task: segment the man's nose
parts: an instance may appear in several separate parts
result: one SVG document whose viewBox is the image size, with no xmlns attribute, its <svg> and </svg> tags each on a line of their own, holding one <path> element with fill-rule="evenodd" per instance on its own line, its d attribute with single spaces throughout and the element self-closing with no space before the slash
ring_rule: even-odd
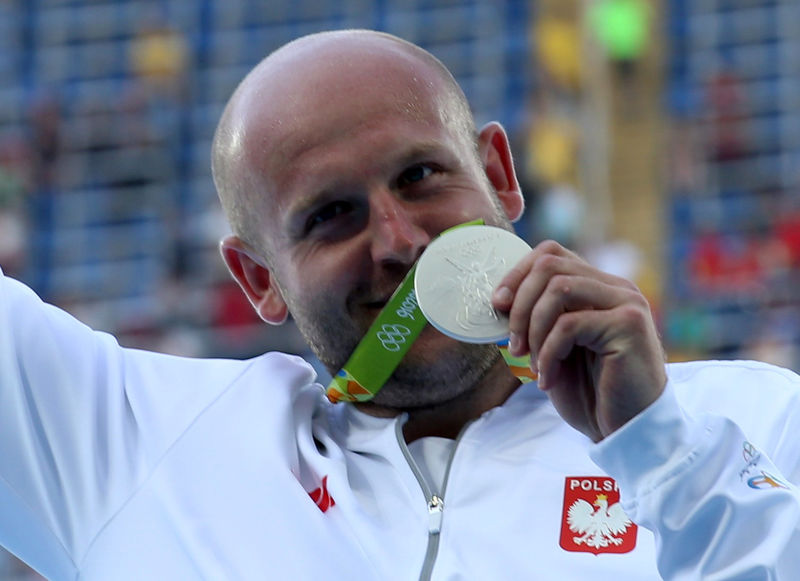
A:
<svg viewBox="0 0 800 581">
<path fill-rule="evenodd" d="M 416 222 L 412 213 L 404 205 L 402 201 L 396 199 L 388 193 L 378 196 L 371 201 L 370 214 L 371 253 L 374 262 L 412 264 L 416 260 L 430 241 L 430 237 L 422 227 Z"/>
</svg>

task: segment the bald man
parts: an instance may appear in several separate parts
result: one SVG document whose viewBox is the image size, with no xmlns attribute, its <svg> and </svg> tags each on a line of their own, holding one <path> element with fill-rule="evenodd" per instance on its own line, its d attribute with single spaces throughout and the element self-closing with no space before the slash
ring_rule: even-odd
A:
<svg viewBox="0 0 800 581">
<path fill-rule="evenodd" d="M 108 335 L 91 331 L 6 277 L 0 283 L 0 542 L 53 579 L 419 579 L 650 578 L 791 579 L 800 571 L 800 498 L 795 487 L 800 473 L 800 380 L 794 373 L 755 362 L 666 364 L 648 304 L 633 283 L 602 273 L 554 242 L 541 242 L 494 288 L 492 307 L 509 315 L 511 356 L 530 356 L 539 381 L 521 383 L 495 345 L 463 344 L 427 326 L 374 399 L 332 405 L 307 362 L 274 352 L 246 361 L 184 359 L 122 348 Z M 242 81 L 225 109 L 213 142 L 212 172 L 233 233 L 220 243 L 224 261 L 263 321 L 278 325 L 291 316 L 316 355 L 333 374 L 342 368 L 426 247 L 443 231 L 474 219 L 509 231 L 524 209 L 506 134 L 496 122 L 477 130 L 465 98 L 449 72 L 432 55 L 398 38 L 371 31 L 338 31 L 303 37 L 268 56 Z"/>
</svg>

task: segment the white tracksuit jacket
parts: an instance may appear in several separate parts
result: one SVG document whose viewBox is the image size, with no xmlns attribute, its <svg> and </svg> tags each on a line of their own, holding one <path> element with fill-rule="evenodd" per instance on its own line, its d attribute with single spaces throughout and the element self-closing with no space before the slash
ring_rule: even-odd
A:
<svg viewBox="0 0 800 581">
<path fill-rule="evenodd" d="M 800 495 L 793 484 L 800 482 L 800 379 L 789 371 L 753 362 L 670 364 L 668 389 L 658 401 L 602 443 L 593 444 L 562 421 L 536 385 L 523 386 L 501 407 L 491 410 L 465 428 L 448 463 L 446 483 L 435 500 L 398 435 L 403 421 L 371 418 L 345 404 L 327 405 L 310 366 L 297 357 L 272 352 L 248 361 L 186 359 L 121 348 L 110 335 L 93 332 L 63 312 L 42 303 L 28 288 L 0 274 L 0 542 L 52 580 L 415 580 L 511 580 L 748 579 L 800 580 Z"/>
</svg>

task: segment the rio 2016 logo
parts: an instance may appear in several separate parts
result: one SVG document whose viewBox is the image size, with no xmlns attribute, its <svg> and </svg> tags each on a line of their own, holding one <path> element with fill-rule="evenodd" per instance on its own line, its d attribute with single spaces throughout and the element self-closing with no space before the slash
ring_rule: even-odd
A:
<svg viewBox="0 0 800 581">
<path fill-rule="evenodd" d="M 414 314 L 418 308 L 418 304 L 414 290 L 412 289 L 404 299 L 400 307 L 396 311 L 397 315 L 402 318 L 408 318 L 412 320 L 415 320 Z"/>
<path fill-rule="evenodd" d="M 376 338 L 380 341 L 382 346 L 388 351 L 393 352 L 400 350 L 402 344 L 406 343 L 406 338 L 411 334 L 411 330 L 403 325 L 397 324 L 384 324 L 376 335 Z"/>
</svg>

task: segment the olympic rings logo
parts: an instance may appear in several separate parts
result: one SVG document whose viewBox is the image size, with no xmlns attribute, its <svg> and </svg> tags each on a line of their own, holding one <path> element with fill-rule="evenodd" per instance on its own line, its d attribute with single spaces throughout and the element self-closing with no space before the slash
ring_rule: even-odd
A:
<svg viewBox="0 0 800 581">
<path fill-rule="evenodd" d="M 384 324 L 376 335 L 376 337 L 387 351 L 394 352 L 399 351 L 401 347 L 406 341 L 406 337 L 411 334 L 411 330 L 403 325 L 397 324 Z"/>
</svg>

